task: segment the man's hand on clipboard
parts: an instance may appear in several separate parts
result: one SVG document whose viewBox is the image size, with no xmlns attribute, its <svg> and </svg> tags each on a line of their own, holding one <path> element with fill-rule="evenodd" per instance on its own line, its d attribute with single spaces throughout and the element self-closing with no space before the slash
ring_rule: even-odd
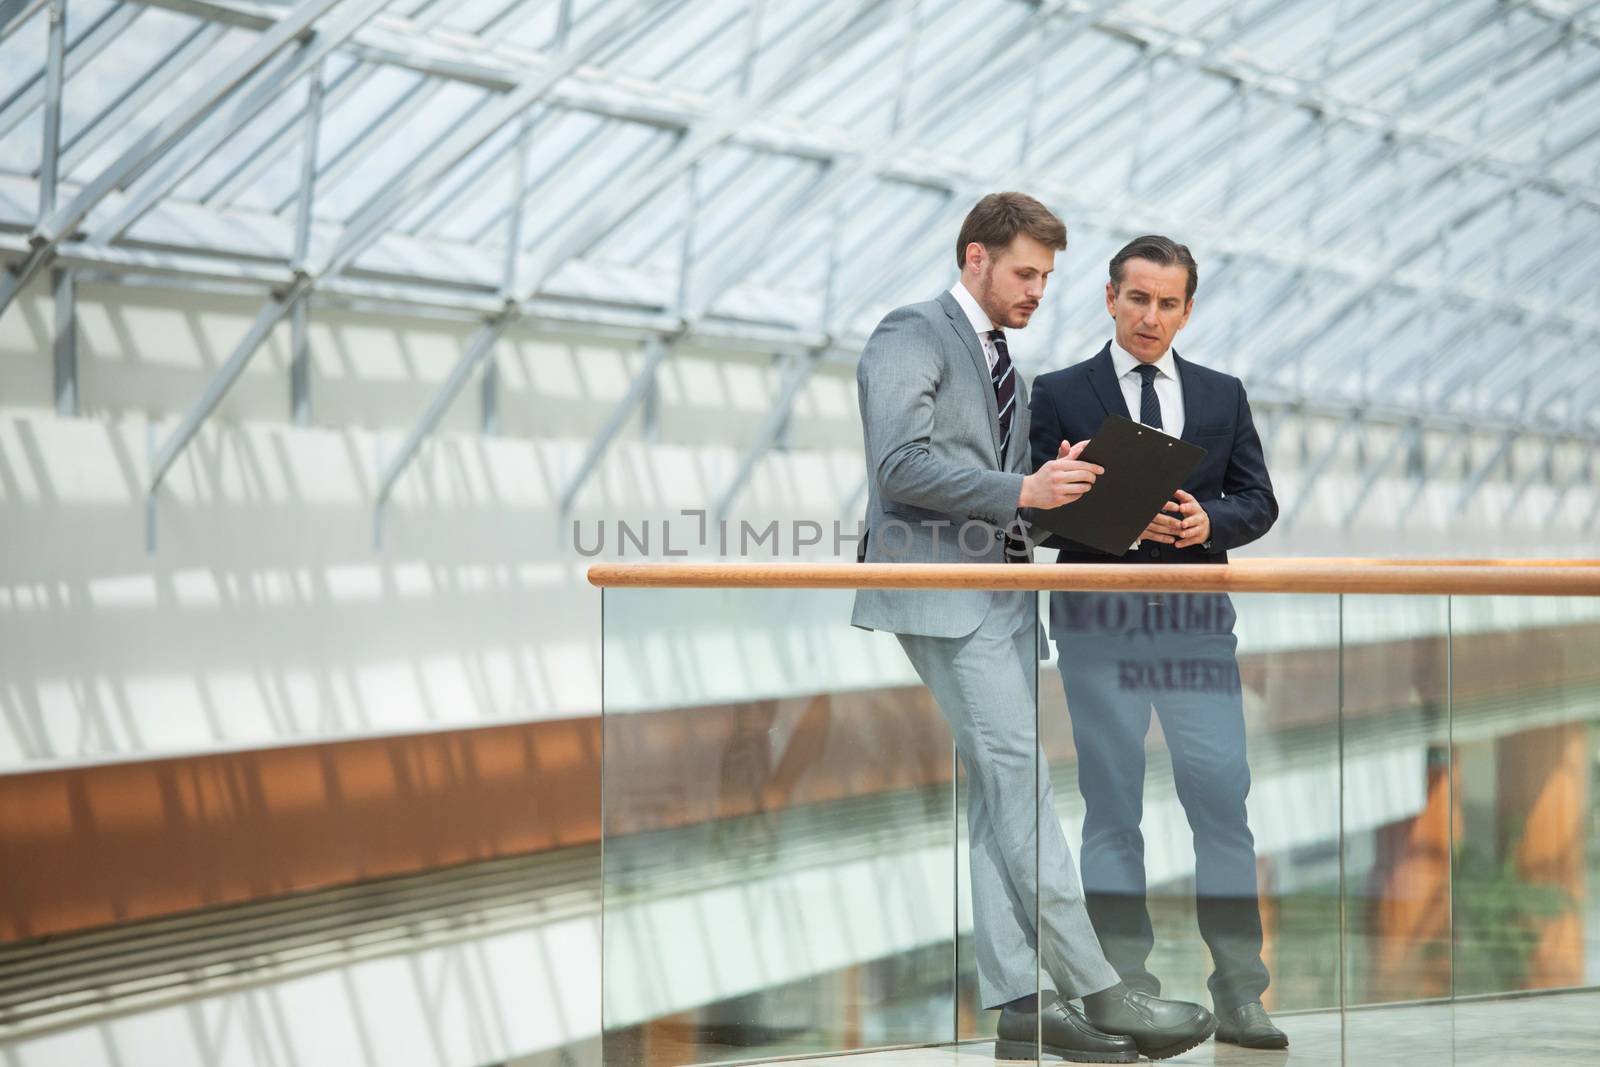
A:
<svg viewBox="0 0 1600 1067">
<path fill-rule="evenodd" d="M 1175 492 L 1176 499 L 1167 503 L 1162 512 L 1153 518 L 1140 537 L 1141 542 L 1147 540 L 1182 548 L 1205 543 L 1210 538 L 1210 520 L 1204 509 L 1192 494 L 1180 489 Z"/>
<path fill-rule="evenodd" d="M 1078 457 L 1090 441 L 1086 440 L 1073 445 L 1066 441 L 1061 442 L 1057 458 L 1046 463 L 1035 473 L 1024 478 L 1019 498 L 1019 507 L 1041 508 L 1046 509 L 1058 507 L 1076 500 L 1090 489 L 1098 475 L 1104 474 L 1104 468 L 1098 465 L 1081 461 Z"/>
</svg>

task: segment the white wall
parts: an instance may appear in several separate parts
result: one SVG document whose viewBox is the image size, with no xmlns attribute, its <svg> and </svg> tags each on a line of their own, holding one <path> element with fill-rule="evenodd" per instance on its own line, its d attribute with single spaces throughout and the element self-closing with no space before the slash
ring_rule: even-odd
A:
<svg viewBox="0 0 1600 1067">
<path fill-rule="evenodd" d="M 315 320 L 314 427 L 287 425 L 286 338 L 275 336 L 170 474 L 159 496 L 156 552 L 145 552 L 145 490 L 151 454 L 254 316 L 251 300 L 86 288 L 82 294 L 81 418 L 50 413 L 49 304 L 38 292 L 0 320 L 0 763 L 0 769 L 598 712 L 600 600 L 554 504 L 588 442 L 584 434 L 610 411 L 641 355 L 628 345 L 519 335 L 502 346 L 502 437 L 479 436 L 476 386 L 465 393 L 388 508 L 382 550 L 374 548 L 372 507 L 379 468 L 462 350 L 470 325 L 326 315 Z M 741 452 L 731 443 L 753 438 L 779 380 L 770 357 L 680 354 L 662 372 L 664 445 L 641 444 L 636 419 L 577 505 L 587 529 L 614 518 L 662 518 L 709 501 L 727 484 Z M 775 456 L 741 505 L 748 514 L 834 516 L 860 476 L 851 381 L 820 374 L 802 397 L 795 444 L 835 446 Z"/>
</svg>

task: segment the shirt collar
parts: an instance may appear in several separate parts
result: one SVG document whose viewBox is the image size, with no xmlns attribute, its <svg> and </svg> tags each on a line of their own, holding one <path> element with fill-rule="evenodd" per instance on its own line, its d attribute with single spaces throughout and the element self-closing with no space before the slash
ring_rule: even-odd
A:
<svg viewBox="0 0 1600 1067">
<path fill-rule="evenodd" d="M 1117 377 L 1122 378 L 1143 362 L 1125 349 L 1113 338 L 1110 345 L 1110 351 Z M 1153 363 L 1161 376 L 1176 381 L 1177 374 L 1173 351 L 1170 347 Z"/>
<path fill-rule="evenodd" d="M 967 289 L 962 281 L 958 280 L 949 291 L 965 314 L 975 333 L 981 338 L 987 333 L 996 328 L 982 309 L 977 300 Z"/>
</svg>

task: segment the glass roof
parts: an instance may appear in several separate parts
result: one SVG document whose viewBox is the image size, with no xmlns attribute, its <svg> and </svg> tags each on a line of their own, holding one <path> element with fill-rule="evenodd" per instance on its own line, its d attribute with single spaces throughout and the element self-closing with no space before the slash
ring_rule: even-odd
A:
<svg viewBox="0 0 1600 1067">
<path fill-rule="evenodd" d="M 1094 350 L 1105 335 L 1101 290 L 1108 254 L 1136 232 L 1166 232 L 1195 248 L 1202 278 L 1187 347 L 1260 389 L 1368 406 L 1600 431 L 1600 3 L 1548 0 L 1189 0 L 1181 5 L 1105 0 L 519 0 L 305 0 L 54 0 L 65 9 L 56 215 L 39 214 L 49 93 L 50 0 L 0 0 L 0 248 L 8 260 L 68 255 L 111 272 L 140 269 L 121 250 L 177 257 L 162 267 L 173 278 L 244 264 L 281 284 L 295 265 L 297 220 L 310 193 L 307 271 L 323 289 L 378 278 L 393 299 L 476 307 L 555 296 L 606 316 L 656 315 L 855 345 L 889 305 L 928 296 L 953 280 L 953 233 L 974 198 L 997 187 L 1030 190 L 1059 211 L 1073 234 L 1040 321 L 1013 345 L 1023 369 L 1037 371 Z M 270 35 L 297 17 L 309 28 L 268 49 Z"/>
</svg>

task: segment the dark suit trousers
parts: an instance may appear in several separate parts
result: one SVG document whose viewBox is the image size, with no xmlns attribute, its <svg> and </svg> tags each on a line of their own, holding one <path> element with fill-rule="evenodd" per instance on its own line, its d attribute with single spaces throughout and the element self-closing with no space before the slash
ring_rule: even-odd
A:
<svg viewBox="0 0 1600 1067">
<path fill-rule="evenodd" d="M 1193 832 L 1198 923 L 1216 966 L 1208 982 L 1215 1004 L 1224 1010 L 1259 999 L 1270 979 L 1261 958 L 1262 938 L 1253 836 L 1247 824 L 1246 802 L 1250 781 L 1232 611 L 1225 598 L 1173 595 L 1071 593 L 1074 611 L 1053 610 L 1053 625 L 1078 758 L 1079 782 L 1086 809 L 1080 862 L 1088 910 L 1107 957 L 1128 985 L 1156 994 L 1161 986 L 1146 964 L 1155 940 L 1147 905 L 1142 816 L 1146 739 L 1153 707 L 1160 720 L 1171 758 L 1176 792 Z"/>
</svg>

